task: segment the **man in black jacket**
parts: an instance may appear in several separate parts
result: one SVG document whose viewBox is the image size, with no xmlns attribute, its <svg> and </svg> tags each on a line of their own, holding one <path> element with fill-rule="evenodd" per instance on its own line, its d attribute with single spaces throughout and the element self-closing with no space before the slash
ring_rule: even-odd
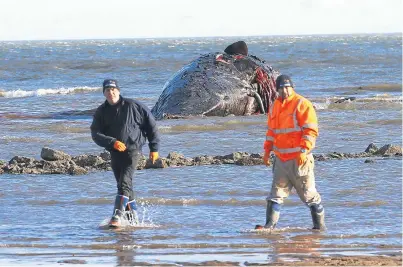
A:
<svg viewBox="0 0 403 267">
<path fill-rule="evenodd" d="M 117 194 L 115 202 L 113 215 L 109 223 L 109 227 L 119 227 L 125 210 L 130 211 L 128 220 L 136 216 L 136 206 L 132 186 L 132 182 L 133 174 L 137 167 L 138 160 L 141 153 L 142 147 L 148 138 L 150 152 L 149 159 L 154 163 L 158 158 L 159 140 L 159 136 L 155 120 L 153 116 L 147 107 L 137 101 L 120 96 L 120 89 L 116 80 L 108 79 L 103 81 L 103 93 L 106 98 L 105 102 L 96 109 L 91 126 L 91 132 L 92 138 L 96 144 L 110 151 L 111 157 L 111 165 L 117 184 Z"/>
</svg>

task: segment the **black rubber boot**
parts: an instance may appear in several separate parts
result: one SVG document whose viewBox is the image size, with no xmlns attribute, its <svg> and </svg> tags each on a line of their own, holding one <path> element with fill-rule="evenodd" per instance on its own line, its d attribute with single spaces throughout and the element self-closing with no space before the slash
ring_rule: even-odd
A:
<svg viewBox="0 0 403 267">
<path fill-rule="evenodd" d="M 133 201 L 128 202 L 126 206 L 126 217 L 130 224 L 131 225 L 135 225 L 139 224 L 139 220 L 138 218 L 136 201 L 135 200 L 131 200 Z"/>
<path fill-rule="evenodd" d="M 255 229 L 274 229 L 278 221 L 280 216 L 281 204 L 271 201 L 268 201 L 267 203 L 266 214 L 266 222 L 264 226 L 258 225 L 256 225 Z"/>
<path fill-rule="evenodd" d="M 129 200 L 129 198 L 123 195 L 117 195 L 115 199 L 114 210 L 113 215 L 109 223 L 109 226 L 112 227 L 120 227 L 122 223 L 122 218 L 124 214 L 126 206 Z"/>
<path fill-rule="evenodd" d="M 313 224 L 313 228 L 311 229 L 318 230 L 322 230 L 320 231 L 326 230 L 325 221 L 325 215 L 323 206 L 319 203 L 320 204 L 314 204 L 310 206 L 311 213 Z"/>
</svg>

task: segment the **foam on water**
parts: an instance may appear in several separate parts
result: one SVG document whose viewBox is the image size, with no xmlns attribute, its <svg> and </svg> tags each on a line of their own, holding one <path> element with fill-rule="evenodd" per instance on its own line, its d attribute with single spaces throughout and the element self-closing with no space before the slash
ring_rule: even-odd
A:
<svg viewBox="0 0 403 267">
<path fill-rule="evenodd" d="M 21 90 L 21 89 L 5 91 L 0 89 L 0 97 L 9 98 L 31 97 L 34 96 L 56 95 L 64 95 L 71 94 L 84 93 L 88 93 L 102 90 L 98 87 L 92 87 L 84 86 L 82 87 L 63 88 L 53 89 L 47 89 L 27 90 Z"/>
<path fill-rule="evenodd" d="M 133 230 L 141 228 L 157 228 L 161 226 L 150 222 L 146 222 L 142 221 L 136 224 L 132 224 L 124 218 L 121 222 L 122 223 L 120 227 L 116 229 L 109 227 L 108 223 L 109 225 L 110 218 L 105 218 L 100 222 L 98 226 L 100 229 L 107 230 L 113 230 L 126 231 Z"/>
</svg>

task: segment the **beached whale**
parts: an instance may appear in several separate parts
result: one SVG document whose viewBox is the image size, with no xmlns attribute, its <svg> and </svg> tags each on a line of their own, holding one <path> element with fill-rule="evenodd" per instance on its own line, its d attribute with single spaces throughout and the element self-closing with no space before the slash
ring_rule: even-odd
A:
<svg viewBox="0 0 403 267">
<path fill-rule="evenodd" d="M 163 91 L 152 110 L 153 115 L 158 119 L 171 118 L 177 118 L 202 115 L 209 116 L 246 115 L 266 113 L 268 109 L 276 98 L 275 81 L 279 73 L 264 61 L 253 55 L 248 55 L 246 44 L 242 41 L 233 44 L 227 47 L 224 52 L 211 53 L 203 55 L 189 63 L 173 75 L 166 83 L 163 88 Z"/>
</svg>

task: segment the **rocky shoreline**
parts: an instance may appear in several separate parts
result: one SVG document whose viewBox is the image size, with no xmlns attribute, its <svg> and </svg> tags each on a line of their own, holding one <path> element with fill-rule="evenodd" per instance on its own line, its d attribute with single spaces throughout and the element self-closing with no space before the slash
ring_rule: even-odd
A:
<svg viewBox="0 0 403 267">
<path fill-rule="evenodd" d="M 73 156 L 67 154 L 62 151 L 44 147 L 41 152 L 41 160 L 22 156 L 15 156 L 8 162 L 0 161 L 0 174 L 60 174 L 81 175 L 96 171 L 106 171 L 111 170 L 109 152 L 105 151 L 98 155 L 88 154 Z M 138 169 L 160 168 L 190 166 L 231 164 L 244 166 L 263 165 L 262 154 L 257 153 L 237 152 L 222 156 L 215 156 L 205 155 L 192 158 L 187 158 L 183 155 L 176 152 L 170 152 L 166 158 L 161 158 L 153 165 L 144 155 L 139 159 Z M 364 152 L 358 153 L 343 153 L 333 152 L 325 154 L 314 154 L 314 158 L 318 161 L 324 161 L 337 159 L 362 158 L 366 158 L 364 163 L 369 163 L 374 162 L 377 158 L 398 157 L 402 157 L 402 147 L 390 144 L 385 145 L 380 148 L 371 143 Z"/>
</svg>

